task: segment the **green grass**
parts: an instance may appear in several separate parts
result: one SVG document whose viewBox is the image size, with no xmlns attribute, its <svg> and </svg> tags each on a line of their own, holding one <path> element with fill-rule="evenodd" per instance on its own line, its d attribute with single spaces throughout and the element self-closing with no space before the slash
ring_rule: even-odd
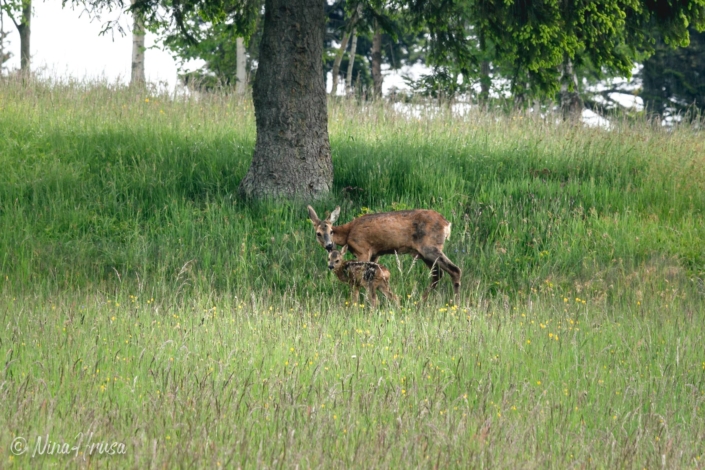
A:
<svg viewBox="0 0 705 470">
<path fill-rule="evenodd" d="M 428 107 L 421 118 L 404 117 L 388 106 L 331 102 L 329 119 L 336 187 L 329 200 L 314 204 L 319 214 L 341 205 L 341 224 L 364 212 L 423 207 L 440 211 L 454 224 L 445 252 L 464 271 L 461 304 L 446 306 L 452 290 L 446 278 L 429 304 L 419 305 L 429 272 L 409 257 L 381 259 L 392 270 L 392 289 L 403 298 L 401 310 L 383 302 L 380 310 L 344 306 L 350 292 L 327 271 L 325 251 L 316 244 L 304 205 L 290 202 L 249 204 L 234 196 L 250 162 L 255 136 L 252 103 L 221 94 L 187 100 L 94 84 L 4 83 L 0 83 L 0 347 L 6 358 L 0 382 L 0 466 L 62 467 L 68 465 L 127 468 L 300 467 L 703 468 L 705 457 L 705 144 L 701 131 L 684 126 L 667 131 L 648 122 L 616 123 L 609 132 L 531 116 L 471 113 L 463 118 Z M 80 431 L 96 440 L 125 443 L 125 455 L 85 455 L 85 437 L 78 456 L 33 455 L 38 437 L 76 445 Z M 25 437 L 31 447 L 26 455 L 11 455 L 14 438 Z"/>
</svg>

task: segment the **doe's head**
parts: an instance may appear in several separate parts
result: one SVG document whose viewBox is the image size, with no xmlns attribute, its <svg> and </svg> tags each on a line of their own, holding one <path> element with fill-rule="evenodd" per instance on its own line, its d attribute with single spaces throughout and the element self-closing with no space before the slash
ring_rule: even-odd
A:
<svg viewBox="0 0 705 470">
<path fill-rule="evenodd" d="M 325 219 L 321 220 L 317 215 L 314 209 L 310 206 L 308 206 L 309 217 L 315 229 L 317 242 L 329 252 L 335 248 L 335 245 L 332 239 L 332 234 L 333 224 L 338 218 L 340 211 L 339 205 L 332 213 L 328 214 Z"/>
<path fill-rule="evenodd" d="M 332 249 L 334 250 L 329 251 L 328 258 L 328 266 L 330 270 L 334 270 L 338 268 L 344 260 L 344 255 L 347 250 L 347 244 L 339 250 Z"/>
</svg>

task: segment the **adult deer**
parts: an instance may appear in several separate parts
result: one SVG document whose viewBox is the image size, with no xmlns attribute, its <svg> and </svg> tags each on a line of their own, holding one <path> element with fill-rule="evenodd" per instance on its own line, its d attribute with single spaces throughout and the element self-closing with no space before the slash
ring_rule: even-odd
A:
<svg viewBox="0 0 705 470">
<path fill-rule="evenodd" d="M 340 213 L 340 207 L 336 207 L 334 211 L 323 220 L 319 219 L 314 209 L 308 205 L 309 217 L 315 227 L 317 242 L 330 252 L 337 246 L 347 246 L 359 261 L 369 261 L 376 262 L 379 256 L 397 253 L 401 254 L 408 253 L 422 259 L 431 272 L 432 276 L 431 284 L 423 296 L 424 301 L 432 290 L 436 288 L 444 271 L 451 276 L 456 301 L 459 295 L 461 271 L 443 252 L 444 241 L 450 237 L 451 224 L 440 214 L 432 210 L 417 209 L 374 214 L 366 214 L 343 225 L 333 226 Z"/>
</svg>

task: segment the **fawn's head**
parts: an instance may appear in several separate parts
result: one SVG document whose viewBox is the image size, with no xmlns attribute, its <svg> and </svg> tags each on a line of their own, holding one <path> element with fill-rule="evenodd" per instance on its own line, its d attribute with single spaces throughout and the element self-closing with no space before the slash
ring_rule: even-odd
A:
<svg viewBox="0 0 705 470">
<path fill-rule="evenodd" d="M 340 207 L 338 207 L 324 219 L 323 220 L 319 219 L 314 209 L 310 206 L 308 206 L 309 217 L 315 229 L 317 242 L 329 252 L 335 248 L 332 238 L 332 232 L 333 224 L 338 218 L 340 211 Z"/>
<path fill-rule="evenodd" d="M 340 267 L 340 266 L 344 261 L 344 255 L 347 250 L 347 244 L 341 248 L 340 251 L 334 249 L 329 251 L 328 260 L 328 266 L 330 270 L 335 270 Z"/>
</svg>

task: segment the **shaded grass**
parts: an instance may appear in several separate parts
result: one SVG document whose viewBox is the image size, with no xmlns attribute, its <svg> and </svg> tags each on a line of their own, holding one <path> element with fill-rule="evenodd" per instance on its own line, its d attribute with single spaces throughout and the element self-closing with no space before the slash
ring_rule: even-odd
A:
<svg viewBox="0 0 705 470">
<path fill-rule="evenodd" d="M 0 296 L 0 344 L 5 353 L 0 460 L 5 465 L 113 465 L 121 467 L 513 467 L 702 467 L 705 358 L 703 351 L 705 247 L 705 143 L 696 129 L 680 127 L 667 132 L 648 123 L 615 123 L 611 131 L 588 129 L 524 114 L 455 116 L 432 107 L 419 107 L 420 117 L 407 117 L 388 106 L 333 102 L 330 107 L 330 134 L 335 170 L 334 194 L 315 206 L 320 214 L 341 205 L 341 224 L 365 212 L 425 207 L 438 210 L 454 224 L 445 253 L 463 269 L 462 300 L 457 308 L 444 305 L 452 290 L 446 280 L 432 303 L 418 307 L 419 294 L 428 284 L 428 271 L 409 257 L 381 259 L 392 270 L 392 289 L 404 299 L 400 310 L 343 308 L 349 292 L 327 271 L 325 252 L 317 246 L 303 205 L 291 202 L 247 204 L 234 196 L 249 163 L 255 138 L 251 103 L 230 96 L 206 95 L 187 100 L 98 85 L 0 83 Z M 17 436 L 72 441 L 79 431 L 127 444 L 126 456 L 52 458 L 9 455 L 9 443 Z"/>
<path fill-rule="evenodd" d="M 522 115 L 512 116 L 473 114 L 460 118 L 441 112 L 418 119 L 404 117 L 389 108 L 337 104 L 331 108 L 331 137 L 336 176 L 334 196 L 320 210 L 342 203 L 344 222 L 363 212 L 419 207 L 436 208 L 453 222 L 455 229 L 447 250 L 468 275 L 467 282 L 500 283 L 509 294 L 551 276 L 568 283 L 593 277 L 595 267 L 605 269 L 618 258 L 635 268 L 655 255 L 674 259 L 692 275 L 703 276 L 703 201 L 696 195 L 704 190 L 703 145 L 695 132 L 683 127 L 670 132 L 642 124 L 618 124 L 612 132 L 587 129 Z M 286 289 L 288 282 L 271 282 L 271 266 L 280 261 L 314 270 L 300 248 L 312 246 L 303 208 L 296 204 L 247 206 L 233 196 L 249 162 L 255 138 L 251 104 L 222 96 L 206 96 L 197 102 L 105 89 L 37 85 L 32 92 L 7 83 L 3 88 L 0 160 L 7 170 L 0 178 L 3 223 L 15 228 L 0 239 L 5 274 L 17 280 L 16 287 L 44 283 L 35 277 L 49 266 L 56 270 L 56 280 L 70 275 L 70 285 L 109 281 L 115 269 L 125 277 L 171 274 L 192 258 L 198 261 L 196 269 L 210 272 L 219 290 L 232 278 L 254 288 Z M 253 252 L 262 258 L 256 269 L 238 270 L 234 257 L 222 256 L 244 244 L 248 253 Z M 298 284 L 310 284 L 311 277 L 303 275 Z M 280 257 L 282 249 L 293 256 Z"/>
</svg>

